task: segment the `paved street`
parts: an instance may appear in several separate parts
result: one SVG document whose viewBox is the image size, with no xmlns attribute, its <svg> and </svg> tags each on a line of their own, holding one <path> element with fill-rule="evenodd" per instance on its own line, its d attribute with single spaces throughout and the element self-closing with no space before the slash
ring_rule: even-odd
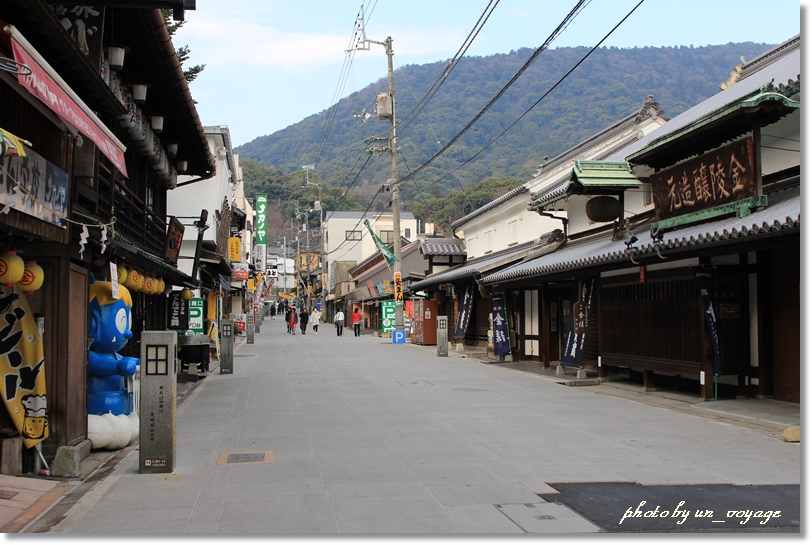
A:
<svg viewBox="0 0 812 545">
<path fill-rule="evenodd" d="M 319 335 L 287 335 L 283 321 L 266 319 L 254 344 L 241 344 L 235 354 L 233 375 L 210 374 L 179 404 L 177 427 L 177 468 L 174 474 L 138 475 L 138 450 L 132 449 L 115 469 L 68 509 L 50 530 L 55 533 L 130 534 L 415 534 L 459 534 L 584 533 L 625 530 L 583 517 L 575 507 L 556 499 L 556 483 L 627 482 L 625 492 L 606 510 L 619 514 L 647 499 L 646 485 L 785 485 L 781 502 L 800 495 L 801 444 L 784 442 L 778 433 L 598 394 L 592 387 L 565 387 L 547 378 L 458 356 L 436 357 L 434 346 L 392 345 L 390 340 L 367 335 L 355 339 L 351 329 L 338 338 L 330 324 L 322 324 Z M 784 509 L 773 505 L 725 505 L 732 487 L 704 487 L 706 497 L 693 493 L 688 508 L 769 511 Z M 639 501 L 634 501 L 632 483 L 640 484 Z M 27 531 L 49 531 L 35 522 Z M 777 496 L 750 496 L 767 503 Z M 723 489 L 725 496 L 713 497 L 714 491 Z"/>
</svg>

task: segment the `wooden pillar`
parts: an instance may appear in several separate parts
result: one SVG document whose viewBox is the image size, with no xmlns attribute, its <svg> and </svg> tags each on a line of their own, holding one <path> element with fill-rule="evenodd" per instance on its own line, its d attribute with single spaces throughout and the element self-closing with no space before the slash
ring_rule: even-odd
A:
<svg viewBox="0 0 812 545">
<path fill-rule="evenodd" d="M 541 319 L 541 333 L 540 338 L 542 347 L 540 347 L 542 366 L 543 369 L 550 369 L 550 317 L 549 306 L 550 304 L 548 283 L 544 282 L 541 288 L 541 308 L 542 312 Z"/>
</svg>

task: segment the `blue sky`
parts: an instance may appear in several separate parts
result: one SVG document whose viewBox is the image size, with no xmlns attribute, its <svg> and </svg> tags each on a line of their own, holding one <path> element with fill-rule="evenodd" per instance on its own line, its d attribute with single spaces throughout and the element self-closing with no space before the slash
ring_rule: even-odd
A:
<svg viewBox="0 0 812 545">
<path fill-rule="evenodd" d="M 205 71 L 190 85 L 203 125 L 228 125 L 235 146 L 272 133 L 328 108 L 334 101 L 386 76 L 386 56 L 383 46 L 372 44 L 370 51 L 358 51 L 353 55 L 349 79 L 341 88 L 338 83 L 361 4 L 366 6 L 366 37 L 379 42 L 391 35 L 396 67 L 452 58 L 488 5 L 490 0 L 313 0 L 296 2 L 276 0 L 198 0 L 196 11 L 186 11 L 186 23 L 174 37 L 176 48 L 187 43 L 192 50 L 190 64 L 207 64 Z M 628 47 L 725 44 L 731 42 L 779 43 L 800 32 L 809 0 L 644 0 L 642 4 L 603 45 Z M 501 0 L 467 53 L 481 56 L 540 46 L 575 5 L 575 0 Z M 592 0 L 553 43 L 552 47 L 596 45 L 640 0 Z"/>
</svg>

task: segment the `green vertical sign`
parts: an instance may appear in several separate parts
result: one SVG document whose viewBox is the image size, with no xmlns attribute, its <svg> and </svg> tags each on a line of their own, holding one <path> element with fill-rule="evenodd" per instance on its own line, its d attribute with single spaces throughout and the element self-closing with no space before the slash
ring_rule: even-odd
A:
<svg viewBox="0 0 812 545">
<path fill-rule="evenodd" d="M 201 335 L 205 334 L 203 313 L 204 313 L 204 300 L 201 298 L 192 298 L 189 302 L 188 324 L 189 328 L 185 331 L 185 335 Z"/>
<path fill-rule="evenodd" d="M 395 329 L 396 319 L 396 307 L 394 301 L 382 301 L 381 315 L 382 319 L 382 333 L 389 333 Z"/>
<path fill-rule="evenodd" d="M 266 245 L 266 223 L 267 201 L 267 195 L 263 194 L 258 194 L 256 198 L 256 245 Z"/>
</svg>

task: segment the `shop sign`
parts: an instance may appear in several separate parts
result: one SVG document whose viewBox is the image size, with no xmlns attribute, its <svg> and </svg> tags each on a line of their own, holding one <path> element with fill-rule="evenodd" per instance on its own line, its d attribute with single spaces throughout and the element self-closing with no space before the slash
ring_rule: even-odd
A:
<svg viewBox="0 0 812 545">
<path fill-rule="evenodd" d="M 394 301 L 381 301 L 381 315 L 382 333 L 390 333 L 395 329 L 396 321 L 396 307 Z"/>
<path fill-rule="evenodd" d="M 232 280 L 247 280 L 249 276 L 249 267 L 247 263 L 232 263 Z"/>
<path fill-rule="evenodd" d="M 188 328 L 186 331 L 186 335 L 201 335 L 205 334 L 203 314 L 204 304 L 204 300 L 201 298 L 193 298 L 189 301 L 188 316 Z"/>
<path fill-rule="evenodd" d="M 595 283 L 595 278 L 590 278 L 582 283 L 578 301 L 573 304 L 573 311 L 570 317 L 570 325 L 566 335 L 565 352 L 562 356 L 561 363 L 563 365 L 578 367 L 582 365 L 586 336 L 588 331 L 590 314 L 592 307 Z"/>
<path fill-rule="evenodd" d="M 367 285 L 370 295 L 370 297 L 377 297 L 377 292 L 375 288 L 375 286 L 371 279 L 366 280 Z"/>
<path fill-rule="evenodd" d="M 20 212 L 63 228 L 67 228 L 67 216 L 68 174 L 25 146 L 25 157 L 2 157 L 3 168 L 0 172 L 0 203 L 10 207 Z"/>
<path fill-rule="evenodd" d="M 185 330 L 189 329 L 189 312 L 188 303 L 182 299 L 180 291 L 176 290 L 169 293 L 169 329 L 180 330 Z"/>
<path fill-rule="evenodd" d="M 473 287 L 466 287 L 463 299 L 459 309 L 459 313 L 457 319 L 456 327 L 452 338 L 459 339 L 463 339 L 469 323 L 471 314 L 473 298 Z"/>
<path fill-rule="evenodd" d="M 755 196 L 755 175 L 752 138 L 745 138 L 674 166 L 651 174 L 650 180 L 658 221 L 719 206 Z"/>
<path fill-rule="evenodd" d="M 177 264 L 180 250 L 185 230 L 184 226 L 175 216 L 170 217 L 165 244 L 164 257 L 174 264 Z"/>
<path fill-rule="evenodd" d="M 47 65 L 40 65 L 28 52 L 19 33 L 15 32 L 12 36 L 11 44 L 15 60 L 29 68 L 30 72 L 26 75 L 18 74 L 18 81 L 22 86 L 68 123 L 96 144 L 99 149 L 124 176 L 128 177 L 124 157 L 124 146 L 113 134 L 78 97 L 71 89 L 58 84 L 49 73 L 57 74 Z"/>
<path fill-rule="evenodd" d="M 506 313 L 504 301 L 504 295 L 500 293 L 496 293 L 491 296 L 492 306 L 492 316 L 494 347 L 494 355 L 501 356 L 510 354 L 510 345 L 508 335 Z"/>
<path fill-rule="evenodd" d="M 383 282 L 386 295 L 387 294 L 393 294 L 393 289 L 391 284 L 388 279 L 384 279 Z"/>
<path fill-rule="evenodd" d="M 229 260 L 233 262 L 237 262 L 241 261 L 240 257 L 241 239 L 238 237 L 230 237 L 228 240 L 228 256 Z"/>
<path fill-rule="evenodd" d="M 403 303 L 403 293 L 402 276 L 400 272 L 395 272 L 394 275 L 395 302 L 401 304 Z"/>
<path fill-rule="evenodd" d="M 264 194 L 259 194 L 256 198 L 256 244 L 266 246 L 266 225 L 267 203 L 267 196 Z"/>
</svg>

